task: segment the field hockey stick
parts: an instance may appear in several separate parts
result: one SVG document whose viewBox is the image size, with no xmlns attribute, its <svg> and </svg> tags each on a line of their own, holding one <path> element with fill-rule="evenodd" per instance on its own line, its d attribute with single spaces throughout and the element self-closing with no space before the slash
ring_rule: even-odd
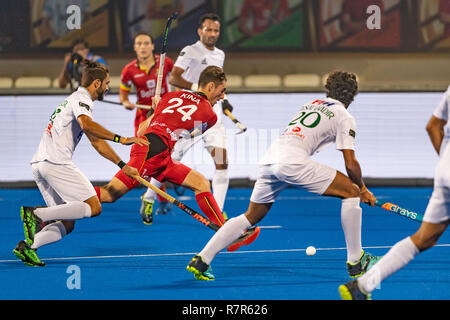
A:
<svg viewBox="0 0 450 320">
<path fill-rule="evenodd" d="M 151 183 L 139 176 L 134 178 L 143 185 L 151 189 L 159 195 L 185 212 L 200 222 L 204 225 L 210 228 L 215 231 L 219 230 L 220 227 L 216 224 L 210 221 L 210 220 L 186 205 L 180 202 L 165 192 L 153 185 Z"/>
<path fill-rule="evenodd" d="M 418 222 L 422 222 L 423 220 L 423 214 L 418 213 L 402 208 L 397 205 L 388 202 L 384 202 L 379 200 L 375 200 L 375 205 L 389 211 L 400 215 L 410 219 Z"/>
<path fill-rule="evenodd" d="M 234 117 L 232 113 L 227 109 L 225 109 L 224 112 L 232 121 L 234 124 L 235 122 L 236 127 L 240 129 L 241 130 L 237 133 L 235 134 L 240 134 L 246 131 L 247 129 L 248 128 L 244 125 Z"/>
<path fill-rule="evenodd" d="M 152 106 L 148 105 L 136 104 L 134 104 L 137 108 L 149 110 L 152 110 Z M 105 100 L 101 100 L 101 102 L 105 102 L 106 103 L 118 105 L 125 106 L 123 103 L 113 101 Z"/>
<path fill-rule="evenodd" d="M 143 185 L 151 189 L 159 195 L 167 200 L 200 222 L 204 225 L 215 231 L 218 231 L 220 227 L 216 224 L 210 221 L 210 220 L 186 205 L 180 202 L 165 192 L 150 183 L 146 180 L 139 176 L 138 176 L 133 178 L 135 179 Z M 248 229 L 246 233 L 231 243 L 227 249 L 230 252 L 234 251 L 244 244 L 248 245 L 255 240 L 258 236 L 260 232 L 259 227 L 253 227 Z"/>
<path fill-rule="evenodd" d="M 155 95 L 155 96 L 159 100 L 161 91 L 163 75 L 164 64 L 167 50 L 167 42 L 169 29 L 172 22 L 174 20 L 178 17 L 178 12 L 174 12 L 168 19 L 165 29 L 163 39 L 163 43 L 160 56 L 160 61 L 159 65 L 157 81 Z"/>
</svg>

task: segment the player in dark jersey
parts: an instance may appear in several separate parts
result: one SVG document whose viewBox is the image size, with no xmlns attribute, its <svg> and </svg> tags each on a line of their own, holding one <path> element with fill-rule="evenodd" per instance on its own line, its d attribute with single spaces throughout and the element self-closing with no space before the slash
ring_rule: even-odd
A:
<svg viewBox="0 0 450 320">
<path fill-rule="evenodd" d="M 160 55 L 153 55 L 154 46 L 152 36 L 144 32 L 140 32 L 134 38 L 134 49 L 137 58 L 126 65 L 123 69 L 121 75 L 120 96 L 120 100 L 128 110 L 132 110 L 136 109 L 136 114 L 134 123 L 136 136 L 140 124 L 147 119 L 148 110 L 136 108 L 136 105 L 129 102 L 129 93 L 133 84 L 137 92 L 137 104 L 152 105 L 152 97 L 155 95 Z M 149 196 L 153 196 L 153 192 L 145 192 L 141 197 L 142 203 L 140 213 L 144 224 L 152 224 L 153 220 L 153 202 L 145 201 Z M 163 79 L 161 89 L 161 96 L 168 92 L 169 88 L 167 78 L 169 73 L 172 71 L 174 63 L 170 58 L 166 57 L 164 62 Z M 159 202 L 159 206 L 156 213 L 165 213 L 170 208 L 170 204 L 163 198 L 158 196 Z M 165 192 L 165 187 L 163 183 L 160 188 Z"/>
<path fill-rule="evenodd" d="M 219 100 L 223 99 L 226 87 L 226 76 L 221 68 L 214 66 L 209 66 L 201 73 L 198 85 L 198 92 L 193 93 L 182 91 L 168 93 L 159 101 L 154 101 L 155 113 L 139 126 L 138 135 L 148 140 L 149 146 L 145 148 L 132 148 L 129 161 L 126 166 L 135 167 L 141 176 L 148 179 L 152 177 L 162 182 L 167 181 L 186 187 L 194 191 L 196 200 L 202 212 L 213 222 L 220 226 L 224 224 L 225 220 L 211 192 L 209 181 L 200 173 L 171 158 L 171 152 L 177 140 L 184 134 L 201 134 L 216 123 L 217 116 L 211 107 Z M 104 187 L 96 187 L 95 189 L 101 202 L 114 202 L 139 184 L 136 180 L 127 176 L 120 170 L 113 179 Z M 243 239 L 242 244 L 248 244 L 257 238 L 257 233 L 251 240 Z"/>
</svg>

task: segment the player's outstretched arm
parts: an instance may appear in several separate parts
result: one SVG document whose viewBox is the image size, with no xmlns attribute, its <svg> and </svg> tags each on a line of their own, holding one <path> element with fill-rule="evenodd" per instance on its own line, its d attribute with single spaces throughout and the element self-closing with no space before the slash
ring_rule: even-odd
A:
<svg viewBox="0 0 450 320">
<path fill-rule="evenodd" d="M 97 138 L 97 137 L 89 133 L 85 133 L 94 148 L 100 155 L 114 163 L 117 164 L 121 161 L 121 159 L 112 148 L 105 140 Z"/>
<path fill-rule="evenodd" d="M 362 173 L 360 165 L 356 158 L 354 150 L 346 149 L 342 151 L 343 155 L 346 169 L 348 175 L 352 182 L 358 185 L 360 189 L 364 187 L 364 183 L 362 179 Z"/>
<path fill-rule="evenodd" d="M 348 175 L 351 181 L 357 185 L 360 189 L 361 195 L 361 202 L 370 204 L 371 206 L 375 206 L 375 198 L 372 192 L 367 189 L 362 178 L 362 173 L 360 165 L 356 158 L 354 150 L 348 149 L 344 149 L 346 150 L 342 150 L 346 169 Z"/>
<path fill-rule="evenodd" d="M 126 165 L 110 146 L 105 140 L 99 139 L 92 135 L 86 134 L 92 145 L 97 152 L 105 158 L 117 165 L 123 170 L 125 174 L 135 179 L 140 174 L 136 168 Z"/>
<path fill-rule="evenodd" d="M 130 145 L 135 143 L 141 145 L 149 145 L 148 141 L 144 139 L 135 137 L 122 137 L 113 133 L 96 122 L 95 122 L 89 117 L 85 115 L 80 115 L 77 119 L 80 125 L 81 129 L 85 132 L 88 137 L 100 139 L 113 141 L 119 143 L 126 145 Z"/>
</svg>

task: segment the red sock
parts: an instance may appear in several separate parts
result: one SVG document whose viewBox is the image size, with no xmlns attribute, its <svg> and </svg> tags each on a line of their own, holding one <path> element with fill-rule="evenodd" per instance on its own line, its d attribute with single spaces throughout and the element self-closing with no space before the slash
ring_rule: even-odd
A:
<svg viewBox="0 0 450 320">
<path fill-rule="evenodd" d="M 219 208 L 214 197 L 213 196 L 211 192 L 206 192 L 198 194 L 195 197 L 198 204 L 203 213 L 207 216 L 209 220 L 218 225 L 221 226 L 224 224 L 225 220 L 220 209 Z"/>
<path fill-rule="evenodd" d="M 157 195 L 158 200 L 161 204 L 161 202 L 167 202 L 169 201 L 158 194 Z M 160 189 L 165 192 L 167 192 L 166 189 L 165 184 L 163 183 Z"/>
<path fill-rule="evenodd" d="M 100 187 L 94 187 L 95 190 L 97 194 L 97 196 L 101 204 L 101 194 Z"/>
</svg>

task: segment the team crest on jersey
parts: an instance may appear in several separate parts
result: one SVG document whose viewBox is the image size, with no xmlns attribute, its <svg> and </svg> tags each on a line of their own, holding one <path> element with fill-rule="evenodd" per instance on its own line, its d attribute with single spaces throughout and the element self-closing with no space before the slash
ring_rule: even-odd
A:
<svg viewBox="0 0 450 320">
<path fill-rule="evenodd" d="M 147 88 L 155 88 L 156 84 L 155 80 L 153 79 L 149 80 L 148 80 L 146 84 L 147 86 Z"/>
<path fill-rule="evenodd" d="M 349 135 L 353 137 L 354 139 L 356 136 L 356 132 L 354 130 L 350 129 L 349 131 Z"/>
<path fill-rule="evenodd" d="M 202 64 L 207 65 L 207 61 L 206 58 L 204 58 L 201 63 Z"/>
<path fill-rule="evenodd" d="M 86 104 L 80 101 L 79 104 L 80 107 L 84 107 L 85 108 L 89 111 L 90 111 L 90 109 L 89 105 Z"/>
<path fill-rule="evenodd" d="M 180 56 L 184 56 L 185 54 L 185 52 L 183 51 L 178 55 Z"/>
</svg>

